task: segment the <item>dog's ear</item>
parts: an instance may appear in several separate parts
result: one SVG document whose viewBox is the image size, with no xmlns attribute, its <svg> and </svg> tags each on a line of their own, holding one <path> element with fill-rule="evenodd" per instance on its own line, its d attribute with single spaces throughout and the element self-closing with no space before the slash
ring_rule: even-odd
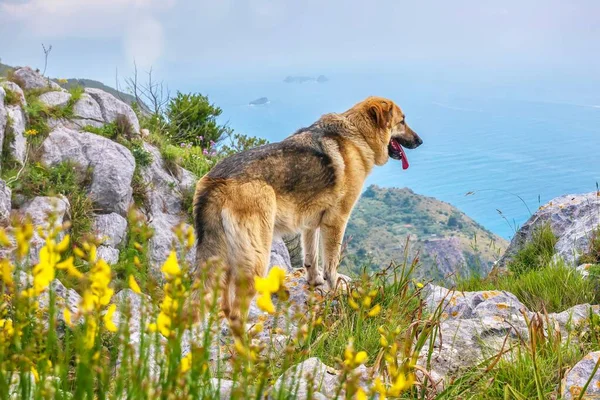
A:
<svg viewBox="0 0 600 400">
<path fill-rule="evenodd" d="M 368 111 L 370 116 L 378 127 L 385 130 L 388 126 L 393 116 L 394 106 L 392 102 L 385 100 L 378 100 L 371 103 L 368 107 Z"/>
</svg>

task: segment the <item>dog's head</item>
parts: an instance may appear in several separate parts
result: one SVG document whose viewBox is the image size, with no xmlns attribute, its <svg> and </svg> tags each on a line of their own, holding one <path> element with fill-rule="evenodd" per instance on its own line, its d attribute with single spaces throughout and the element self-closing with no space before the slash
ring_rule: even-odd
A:
<svg viewBox="0 0 600 400">
<path fill-rule="evenodd" d="M 408 169 L 408 160 L 403 148 L 414 149 L 421 145 L 424 141 L 406 124 L 405 115 L 399 107 L 391 100 L 379 97 L 369 97 L 360 104 L 363 112 L 367 115 L 372 128 L 370 131 L 365 133 L 365 137 L 371 146 L 375 151 L 375 164 L 382 165 L 386 163 L 390 157 L 396 160 L 402 160 L 403 168 Z"/>
</svg>

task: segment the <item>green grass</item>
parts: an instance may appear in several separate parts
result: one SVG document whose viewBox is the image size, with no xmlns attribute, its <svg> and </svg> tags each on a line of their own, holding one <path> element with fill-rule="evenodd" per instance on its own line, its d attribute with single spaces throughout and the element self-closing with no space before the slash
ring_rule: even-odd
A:
<svg viewBox="0 0 600 400">
<path fill-rule="evenodd" d="M 600 264 L 600 227 L 591 233 L 590 242 L 588 250 L 583 256 L 581 256 L 578 262 L 580 264 Z"/>
<path fill-rule="evenodd" d="M 12 105 L 17 105 L 21 104 L 21 99 L 18 93 L 7 88 L 4 88 L 5 92 L 5 97 L 4 101 L 5 105 L 9 106 Z"/>
<path fill-rule="evenodd" d="M 533 230 L 531 238 L 511 259 L 507 266 L 508 270 L 517 275 L 526 272 L 543 268 L 549 264 L 554 254 L 554 247 L 558 240 L 549 225 L 543 225 Z"/>
<path fill-rule="evenodd" d="M 194 173 L 197 177 L 201 177 L 207 173 L 219 160 L 219 156 L 208 156 L 204 154 L 202 149 L 196 146 L 188 147 L 175 146 L 170 144 L 165 144 L 160 148 L 162 157 L 166 167 L 174 173 L 176 170 L 176 164 Z"/>
</svg>

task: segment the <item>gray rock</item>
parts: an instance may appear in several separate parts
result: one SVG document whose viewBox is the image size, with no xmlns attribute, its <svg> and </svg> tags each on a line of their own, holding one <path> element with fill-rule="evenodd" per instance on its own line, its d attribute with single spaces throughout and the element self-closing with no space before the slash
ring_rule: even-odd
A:
<svg viewBox="0 0 600 400">
<path fill-rule="evenodd" d="M 92 200 L 98 211 L 108 213 L 114 212 L 122 215 L 126 214 L 132 202 L 132 192 L 131 183 L 135 166 L 135 161 L 130 151 L 123 146 L 106 138 L 88 132 L 80 132 L 63 127 L 59 127 L 52 131 L 42 145 L 42 163 L 49 166 L 55 165 L 62 162 L 69 161 L 74 163 L 85 169 L 92 168 L 92 181 L 89 191 Z"/>
<path fill-rule="evenodd" d="M 579 257 L 589 249 L 591 233 L 600 226 L 600 196 L 595 192 L 594 193 L 567 195 L 556 198 L 538 210 L 519 230 L 515 235 L 505 254 L 498 263 L 498 268 L 505 268 L 510 260 L 531 238 L 534 231 L 545 224 L 549 224 L 558 241 L 554 248 L 556 252 L 566 263 L 575 267 Z"/>
<path fill-rule="evenodd" d="M 50 91 L 39 96 L 40 102 L 49 107 L 65 107 L 69 102 L 72 97 L 70 93 L 61 91 Z"/>
<path fill-rule="evenodd" d="M 36 227 L 40 227 L 45 231 L 51 228 L 49 218 L 50 215 L 54 215 L 55 219 L 54 226 L 59 226 L 70 219 L 69 214 L 70 205 L 66 197 L 63 196 L 59 197 L 37 197 L 26 203 L 18 210 L 22 218 L 30 218 L 32 223 Z M 39 250 L 43 247 L 44 241 L 35 230 L 31 241 L 30 260 L 33 265 L 39 261 Z"/>
<path fill-rule="evenodd" d="M 596 399 L 600 398 L 600 368 L 592 377 L 592 373 L 600 357 L 600 351 L 596 351 L 588 354 L 571 369 L 565 376 L 563 385 L 562 398 L 565 400 L 579 399 L 585 385 L 590 379 L 590 382 L 585 392 L 583 399 Z"/>
<path fill-rule="evenodd" d="M 588 277 L 589 275 L 589 269 L 595 264 L 581 264 L 583 265 L 579 265 L 576 269 L 583 277 Z"/>
<path fill-rule="evenodd" d="M 19 96 L 20 100 L 21 106 L 25 106 L 27 104 L 25 96 L 23 91 L 20 86 L 19 87 L 16 83 L 9 81 L 0 81 L 0 86 L 1 86 L 6 90 L 16 93 Z"/>
<path fill-rule="evenodd" d="M 110 265 L 114 265 L 119 261 L 119 257 L 120 251 L 113 247 L 101 245 L 97 247 L 97 257 L 106 261 Z"/>
<path fill-rule="evenodd" d="M 8 127 L 12 136 L 11 141 L 8 145 L 10 156 L 17 162 L 22 165 L 25 163 L 27 147 L 27 142 L 25 137 L 26 123 L 26 117 L 23 109 L 19 105 L 6 106 L 6 109 L 10 123 Z"/>
<path fill-rule="evenodd" d="M 139 122 L 137 116 L 130 106 L 110 94 L 99 89 L 91 88 L 86 88 L 85 92 L 91 96 L 99 104 L 102 114 L 104 122 L 109 123 L 114 122 L 119 115 L 125 116 L 131 125 L 135 133 L 139 134 L 140 130 Z"/>
<path fill-rule="evenodd" d="M 283 240 L 277 237 L 272 243 L 271 247 L 270 262 L 270 266 L 279 266 L 287 272 L 291 272 L 293 269 L 291 263 L 290 256 L 287 248 Z"/>
<path fill-rule="evenodd" d="M 19 80 L 24 89 L 28 90 L 33 89 L 40 89 L 49 88 L 53 90 L 63 90 L 59 85 L 47 78 L 43 76 L 38 72 L 29 67 L 24 67 L 17 69 L 14 73 L 15 77 Z"/>
<path fill-rule="evenodd" d="M 100 127 L 104 124 L 104 120 L 100 106 L 96 100 L 88 93 L 83 93 L 78 101 L 73 105 L 74 123 L 81 127 L 88 125 Z"/>
<path fill-rule="evenodd" d="M 212 393 L 215 399 L 218 398 L 218 399 L 227 400 L 231 399 L 231 395 L 234 387 L 234 382 L 230 380 L 223 379 L 211 378 L 210 381 L 212 387 L 213 393 Z"/>
<path fill-rule="evenodd" d="M 6 93 L 3 87 L 0 87 L 0 146 L 2 146 L 4 142 L 5 132 L 7 124 L 8 118 L 8 113 L 4 104 Z M 1 161 L 0 164 L 1 166 Z"/>
<path fill-rule="evenodd" d="M 66 288 L 59 279 L 54 279 L 49 287 L 55 292 L 55 306 L 57 307 L 56 314 L 57 320 L 64 321 L 64 309 L 67 307 L 73 316 L 78 313 L 79 305 L 81 302 L 81 297 L 75 290 Z M 39 298 L 39 302 L 41 310 L 48 309 L 50 302 L 49 292 L 45 291 Z"/>
<path fill-rule="evenodd" d="M 0 180 L 0 226 L 7 226 L 10 221 L 11 203 L 11 199 L 12 193 L 10 188 L 6 184 L 4 180 Z"/>
<path fill-rule="evenodd" d="M 552 313 L 548 314 L 549 322 L 557 325 L 561 333 L 562 339 L 564 341 L 568 340 L 570 335 L 576 327 L 577 327 L 588 320 L 591 313 L 599 314 L 600 310 L 600 306 L 596 305 L 583 304 L 577 305 L 559 313 Z"/>
<path fill-rule="evenodd" d="M 103 245 L 113 247 L 117 247 L 124 241 L 127 231 L 127 219 L 116 213 L 112 213 L 108 214 L 104 214 L 96 215 L 94 220 L 93 229 L 96 236 L 101 240 Z"/>
<path fill-rule="evenodd" d="M 296 399 L 308 399 L 309 392 L 318 393 L 326 398 L 333 398 L 339 385 L 339 372 L 322 363 L 318 358 L 314 357 L 292 367 L 286 371 L 278 378 L 273 388 L 272 399 L 281 398 L 279 393 L 291 396 Z"/>
</svg>

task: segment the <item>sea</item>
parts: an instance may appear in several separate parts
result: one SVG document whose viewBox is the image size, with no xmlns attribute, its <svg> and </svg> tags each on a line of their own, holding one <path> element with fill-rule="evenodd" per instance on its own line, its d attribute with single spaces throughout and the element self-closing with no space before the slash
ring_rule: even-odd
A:
<svg viewBox="0 0 600 400">
<path fill-rule="evenodd" d="M 221 122 L 229 124 L 235 131 L 276 141 L 283 139 L 301 127 L 308 126 L 326 112 L 342 112 L 369 95 L 389 97 L 398 103 L 405 113 L 407 122 L 425 141 L 417 150 L 406 150 L 411 168 L 402 171 L 401 163 L 391 160 L 384 166 L 375 168 L 365 185 L 374 184 L 385 187 L 407 187 L 419 194 L 431 196 L 454 205 L 492 232 L 509 239 L 539 206 L 560 195 L 596 191 L 600 176 L 600 84 L 585 79 L 547 72 L 545 76 L 509 74 L 495 76 L 493 72 L 472 77 L 466 74 L 447 77 L 440 71 L 409 71 L 380 73 L 366 72 L 328 73 L 329 82 L 285 83 L 283 73 L 267 74 L 256 78 L 216 79 L 199 80 L 186 86 L 186 90 L 195 91 L 208 95 L 210 100 L 222 108 Z M 266 96 L 269 104 L 251 106 L 248 102 Z"/>
</svg>

